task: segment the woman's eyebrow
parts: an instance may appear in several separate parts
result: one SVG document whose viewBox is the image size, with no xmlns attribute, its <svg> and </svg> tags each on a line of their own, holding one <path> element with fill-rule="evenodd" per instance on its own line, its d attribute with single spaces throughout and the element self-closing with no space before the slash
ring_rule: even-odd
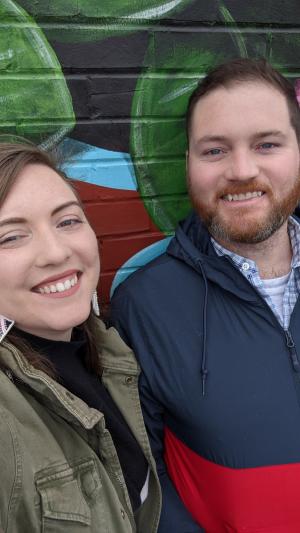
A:
<svg viewBox="0 0 300 533">
<path fill-rule="evenodd" d="M 6 225 L 17 224 L 26 223 L 27 221 L 25 218 L 21 217 L 13 217 L 1 220 L 0 221 L 0 227 L 2 227 Z M 73 200 L 60 205 L 54 209 L 51 213 L 51 216 L 53 216 L 62 210 L 68 207 L 73 205 L 79 207 L 81 210 L 82 208 L 78 201 Z"/>
<path fill-rule="evenodd" d="M 73 200 L 60 205 L 54 209 L 51 213 L 51 217 L 52 216 L 56 214 L 60 211 L 68 207 L 73 205 L 79 207 L 81 210 L 82 208 L 82 207 L 78 201 L 74 200 Z"/>
<path fill-rule="evenodd" d="M 26 221 L 26 219 L 18 217 L 14 217 L 6 219 L 0 221 L 0 227 L 2 227 L 6 225 L 14 224 L 25 223 Z"/>
</svg>

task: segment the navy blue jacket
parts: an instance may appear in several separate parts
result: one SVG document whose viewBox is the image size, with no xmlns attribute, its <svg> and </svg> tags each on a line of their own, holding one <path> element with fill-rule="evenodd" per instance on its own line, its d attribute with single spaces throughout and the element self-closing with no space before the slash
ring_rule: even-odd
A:
<svg viewBox="0 0 300 533">
<path fill-rule="evenodd" d="M 163 508 L 159 533 L 229 532 L 294 533 L 300 532 L 300 367 L 297 353 L 300 349 L 300 304 L 298 300 L 293 311 L 288 332 L 284 331 L 267 304 L 227 257 L 218 257 L 212 246 L 209 235 L 197 216 L 193 213 L 178 229 L 166 252 L 128 278 L 117 290 L 112 301 L 112 322 L 135 352 L 143 371 L 140 380 L 140 392 L 146 422 L 163 490 Z"/>
</svg>

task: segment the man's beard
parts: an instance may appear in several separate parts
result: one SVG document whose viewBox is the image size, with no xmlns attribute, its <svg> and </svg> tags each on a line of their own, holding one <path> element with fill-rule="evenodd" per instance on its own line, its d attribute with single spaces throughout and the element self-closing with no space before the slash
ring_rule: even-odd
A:
<svg viewBox="0 0 300 533">
<path fill-rule="evenodd" d="M 250 183 L 237 184 L 227 188 L 219 192 L 213 206 L 208 206 L 202 203 L 201 199 L 195 193 L 189 179 L 188 181 L 190 197 L 193 205 L 196 211 L 212 236 L 219 242 L 230 242 L 248 244 L 254 244 L 262 242 L 269 238 L 280 228 L 295 209 L 299 201 L 300 195 L 300 175 L 295 181 L 293 186 L 283 198 L 279 199 L 275 198 L 271 189 L 260 185 L 256 182 Z M 258 218 L 254 216 L 250 217 L 248 207 L 235 207 L 234 215 L 234 219 L 224 219 L 218 211 L 218 202 L 225 194 L 243 194 L 263 190 L 268 195 L 270 203 L 270 207 L 267 214 Z"/>
</svg>

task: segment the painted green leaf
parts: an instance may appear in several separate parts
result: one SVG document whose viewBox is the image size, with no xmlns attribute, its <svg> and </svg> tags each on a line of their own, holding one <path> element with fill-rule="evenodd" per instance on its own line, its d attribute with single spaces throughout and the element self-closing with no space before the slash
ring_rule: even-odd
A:
<svg viewBox="0 0 300 533">
<path fill-rule="evenodd" d="M 194 39 L 174 40 L 167 43 L 158 43 L 152 40 L 148 52 L 147 61 L 154 65 L 145 71 L 138 81 L 132 105 L 131 148 L 140 194 L 151 217 L 158 227 L 165 233 L 173 231 L 178 221 L 185 217 L 190 207 L 186 191 L 185 168 L 185 153 L 187 145 L 185 131 L 185 115 L 189 97 L 200 79 L 209 68 L 231 56 L 236 55 L 235 45 L 228 32 L 220 35 L 205 34 Z"/>
<path fill-rule="evenodd" d="M 20 0 L 20 4 L 39 21 L 51 18 L 52 23 L 55 19 L 63 24 L 58 30 L 53 24 L 44 29 L 50 40 L 73 42 L 93 41 L 128 32 L 136 31 L 138 25 L 155 22 L 167 17 L 189 4 L 192 0 L 76 0 L 42 0 L 33 2 L 32 0 Z"/>
<path fill-rule="evenodd" d="M 21 8 L 11 0 L 0 0 L 0 103 L 0 133 L 9 133 L 26 137 L 47 147 L 51 147 L 61 140 L 74 127 L 75 121 L 71 97 L 60 65 L 53 50 L 41 31 L 29 15 Z"/>
</svg>

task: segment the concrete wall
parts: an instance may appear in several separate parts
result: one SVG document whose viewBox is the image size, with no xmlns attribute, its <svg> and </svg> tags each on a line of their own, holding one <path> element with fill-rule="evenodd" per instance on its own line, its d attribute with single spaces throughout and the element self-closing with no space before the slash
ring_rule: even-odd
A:
<svg viewBox="0 0 300 533">
<path fill-rule="evenodd" d="M 165 237 L 171 234 L 178 220 L 187 214 L 189 206 L 186 194 L 184 157 L 186 145 L 183 118 L 188 98 L 199 78 L 213 65 L 232 57 L 265 57 L 295 81 L 299 78 L 300 50 L 300 4 L 299 0 L 130 0 L 0 0 L 0 132 L 22 135 L 50 149 L 56 147 L 67 158 L 66 169 L 69 175 L 79 180 L 79 186 L 90 219 L 98 235 L 102 262 L 101 299 L 107 302 L 112 281 L 118 270 L 117 281 L 162 249 Z"/>
</svg>

